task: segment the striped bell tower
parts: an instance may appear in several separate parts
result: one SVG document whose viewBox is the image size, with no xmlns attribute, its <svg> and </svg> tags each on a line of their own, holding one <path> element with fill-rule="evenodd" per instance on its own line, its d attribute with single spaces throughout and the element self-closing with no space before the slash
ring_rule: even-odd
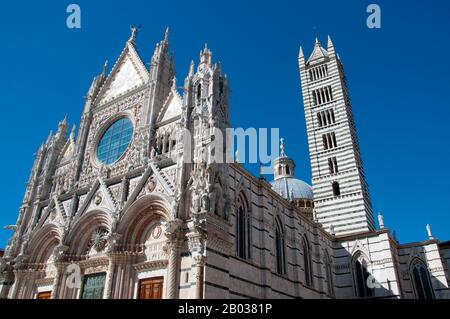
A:
<svg viewBox="0 0 450 319">
<path fill-rule="evenodd" d="M 307 128 L 309 149 L 312 171 L 312 180 L 317 220 L 329 231 L 338 235 L 366 231 L 375 229 L 372 207 L 364 172 L 353 114 L 343 66 L 336 52 L 330 37 L 328 37 L 328 46 L 325 50 L 317 39 L 311 55 L 307 61 L 300 47 L 299 62 Z"/>
</svg>

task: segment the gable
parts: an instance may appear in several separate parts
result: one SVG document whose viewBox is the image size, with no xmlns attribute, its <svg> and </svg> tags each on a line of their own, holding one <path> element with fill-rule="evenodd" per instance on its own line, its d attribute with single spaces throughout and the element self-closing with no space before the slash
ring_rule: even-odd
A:
<svg viewBox="0 0 450 319">
<path fill-rule="evenodd" d="M 140 59 L 137 53 L 131 45 L 127 43 L 127 46 L 111 72 L 99 95 L 99 104 L 103 104 L 114 99 L 115 98 L 146 83 L 149 77 L 148 73 L 144 65 Z"/>
<path fill-rule="evenodd" d="M 164 122 L 174 118 L 182 114 L 182 100 L 180 96 L 175 92 L 172 91 L 169 96 L 163 108 L 159 117 L 158 122 Z"/>
</svg>

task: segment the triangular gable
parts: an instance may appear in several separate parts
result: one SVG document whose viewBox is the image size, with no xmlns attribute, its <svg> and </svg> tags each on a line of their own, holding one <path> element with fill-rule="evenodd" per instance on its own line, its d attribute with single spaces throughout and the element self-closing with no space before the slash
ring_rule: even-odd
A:
<svg viewBox="0 0 450 319">
<path fill-rule="evenodd" d="M 115 98 L 146 83 L 149 79 L 149 74 L 133 45 L 128 42 L 125 48 L 113 68 L 101 90 L 97 98 L 100 105 L 110 101 Z"/>
<path fill-rule="evenodd" d="M 66 143 L 62 150 L 59 161 L 59 163 L 63 163 L 71 159 L 73 155 L 75 146 L 75 143 L 73 139 L 69 139 Z"/>
<path fill-rule="evenodd" d="M 67 220 L 67 214 L 64 207 L 58 200 L 56 195 L 51 198 L 49 205 L 48 205 L 40 219 L 35 229 L 39 229 L 40 228 L 45 224 L 49 222 L 57 223 L 61 224 L 65 224 Z M 53 212 L 54 216 L 50 216 Z M 48 218 L 51 217 L 53 218 Z"/>
<path fill-rule="evenodd" d="M 174 118 L 181 115 L 182 113 L 182 104 L 183 102 L 181 96 L 174 90 L 176 89 L 172 89 L 159 115 L 157 122 L 165 122 Z"/>
<path fill-rule="evenodd" d="M 99 210 L 108 211 L 115 214 L 118 210 L 118 206 L 115 199 L 113 195 L 105 183 L 99 178 L 97 180 L 88 194 L 86 199 L 77 215 L 80 216 L 89 211 L 94 210 Z"/>
<path fill-rule="evenodd" d="M 308 60 L 308 63 L 315 60 L 319 60 L 328 57 L 328 52 L 323 48 L 319 42 L 317 42 L 311 55 Z"/>
</svg>

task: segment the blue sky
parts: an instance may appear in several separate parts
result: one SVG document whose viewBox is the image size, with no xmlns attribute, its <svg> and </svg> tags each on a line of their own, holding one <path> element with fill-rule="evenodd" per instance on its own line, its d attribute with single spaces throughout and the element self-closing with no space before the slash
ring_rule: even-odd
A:
<svg viewBox="0 0 450 319">
<path fill-rule="evenodd" d="M 171 27 L 171 46 L 174 51 L 179 82 L 185 78 L 191 60 L 198 61 L 199 52 L 206 41 L 213 52 L 215 61 L 220 61 L 229 77 L 232 89 L 231 112 L 233 127 L 279 127 L 286 142 L 286 152 L 296 160 L 298 177 L 310 182 L 310 167 L 297 61 L 299 46 L 309 55 L 312 49 L 316 32 L 322 43 L 326 43 L 326 35 L 330 34 L 346 69 L 365 168 L 375 210 L 384 212 L 386 225 L 396 230 L 400 241 L 417 241 L 426 239 L 425 225 L 430 222 L 435 236 L 442 240 L 450 240 L 450 172 L 449 168 L 450 65 L 447 61 L 450 49 L 450 3 L 446 0 L 422 1 L 259 1 L 255 2 L 233 1 L 82 1 L 74 1 L 81 6 L 82 27 L 79 31 L 66 28 L 66 1 L 26 2 L 3 2 L 0 14 L 1 51 L 0 58 L 1 75 L 0 79 L 2 119 L 0 138 L 3 151 L 0 160 L 2 169 L 0 226 L 14 224 L 37 149 L 57 123 L 67 114 L 71 123 L 78 124 L 83 106 L 83 99 L 94 76 L 100 72 L 105 60 L 115 62 L 129 36 L 129 24 L 144 24 L 138 38 L 138 47 L 144 62 L 149 62 L 156 43 L 162 38 L 166 25 Z M 369 3 L 378 3 L 381 7 L 382 28 L 377 30 L 366 28 L 366 8 Z M 4 247 L 11 233 L 0 229 L 0 247 Z M 258 167 L 250 167 L 256 175 Z"/>
</svg>

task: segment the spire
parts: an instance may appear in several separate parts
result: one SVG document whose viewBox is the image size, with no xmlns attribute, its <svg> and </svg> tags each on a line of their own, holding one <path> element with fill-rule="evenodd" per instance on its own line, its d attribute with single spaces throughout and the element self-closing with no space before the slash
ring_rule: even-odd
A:
<svg viewBox="0 0 450 319">
<path fill-rule="evenodd" d="M 105 77 L 107 72 L 109 61 L 108 63 L 108 59 L 107 61 L 106 59 L 103 67 L 102 76 L 103 76 Z"/>
<path fill-rule="evenodd" d="M 175 76 L 174 76 L 172 81 L 172 85 L 171 89 L 175 91 L 177 90 L 177 80 Z"/>
<path fill-rule="evenodd" d="M 169 43 L 170 29 L 171 28 L 167 27 L 165 33 L 164 43 L 165 42 L 167 44 Z"/>
<path fill-rule="evenodd" d="M 212 53 L 209 49 L 207 45 L 207 43 L 205 43 L 205 47 L 204 48 L 200 53 L 200 64 L 205 63 L 209 65 L 211 64 L 212 60 Z"/>
<path fill-rule="evenodd" d="M 53 136 L 53 131 L 51 130 L 48 137 L 46 143 L 44 143 L 48 146 L 50 143 Z"/>
<path fill-rule="evenodd" d="M 330 35 L 328 35 L 328 42 L 327 46 L 329 50 L 331 47 L 334 47 L 333 43 L 331 39 Z"/>
<path fill-rule="evenodd" d="M 72 140 L 74 140 L 75 136 L 76 125 L 74 124 L 71 131 L 69 139 Z"/>
<path fill-rule="evenodd" d="M 188 77 L 191 78 L 194 76 L 195 72 L 195 64 L 193 60 L 192 59 L 190 66 Z"/>
<path fill-rule="evenodd" d="M 303 51 L 302 46 L 300 46 L 299 53 L 299 59 L 304 59 L 304 55 Z"/>
<path fill-rule="evenodd" d="M 330 55 L 330 56 L 334 56 L 335 54 L 335 50 L 334 45 L 331 39 L 330 35 L 328 35 L 328 39 L 327 50 Z"/>
</svg>

